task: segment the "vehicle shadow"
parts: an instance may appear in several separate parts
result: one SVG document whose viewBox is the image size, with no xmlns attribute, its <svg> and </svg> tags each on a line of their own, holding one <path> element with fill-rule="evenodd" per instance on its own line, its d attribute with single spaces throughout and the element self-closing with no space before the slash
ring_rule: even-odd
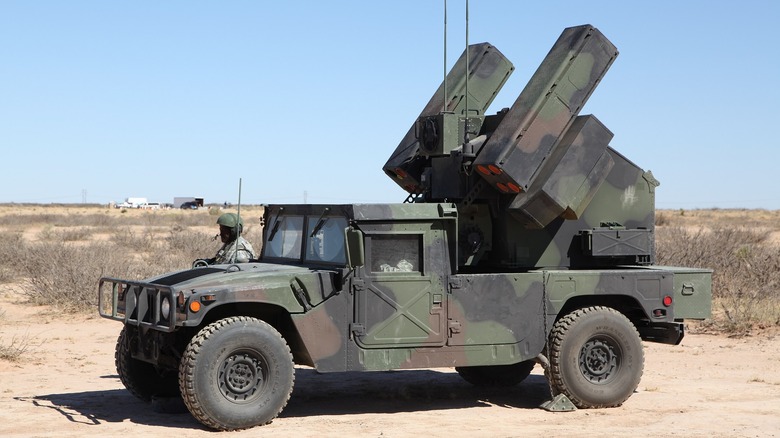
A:
<svg viewBox="0 0 780 438">
<path fill-rule="evenodd" d="M 345 415 L 371 413 L 397 413 L 430 410 L 445 410 L 489 406 L 526 409 L 536 408 L 550 397 L 547 381 L 542 375 L 533 374 L 517 386 L 505 388 L 482 388 L 466 383 L 455 371 L 415 370 L 376 372 L 349 372 L 322 374 L 307 368 L 297 368 L 295 385 L 291 398 L 279 418 L 290 418 L 323 415 Z M 168 399 L 163 405 L 144 402 L 136 398 L 124 389 L 103 390 L 13 397 L 18 401 L 30 403 L 37 407 L 54 410 L 71 422 L 90 425 L 128 421 L 145 425 L 207 430 L 188 413 L 181 400 Z M 119 379 L 115 374 L 101 377 Z"/>
<path fill-rule="evenodd" d="M 125 421 L 147 425 L 208 430 L 189 415 L 171 415 L 175 413 L 190 414 L 179 399 L 180 408 L 154 409 L 152 403 L 141 401 L 122 388 L 118 389 L 65 393 L 61 393 L 13 397 L 17 401 L 29 403 L 39 408 L 52 410 L 60 414 L 71 422 L 88 425 L 98 425 L 106 423 L 119 423 Z M 107 375 L 100 378 L 120 380 L 118 375 Z"/>
<path fill-rule="evenodd" d="M 364 413 L 395 413 L 427 410 L 458 409 L 492 405 L 525 409 L 536 408 L 551 397 L 547 380 L 541 375 L 534 373 L 517 386 L 499 388 L 474 386 L 466 382 L 453 370 L 412 370 L 377 372 L 352 372 L 321 374 L 311 369 L 297 368 L 293 394 L 280 417 L 295 417 L 311 415 L 340 415 Z"/>
</svg>

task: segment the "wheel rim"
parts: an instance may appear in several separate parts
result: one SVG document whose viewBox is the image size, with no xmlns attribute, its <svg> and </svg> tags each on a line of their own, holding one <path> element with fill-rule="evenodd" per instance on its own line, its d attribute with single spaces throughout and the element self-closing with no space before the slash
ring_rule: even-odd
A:
<svg viewBox="0 0 780 438">
<path fill-rule="evenodd" d="M 595 337 L 588 340 L 583 346 L 580 351 L 579 358 L 579 367 L 582 374 L 590 383 L 602 384 L 608 381 L 615 375 L 619 365 L 620 350 L 618 345 L 612 339 L 604 337 Z"/>
<path fill-rule="evenodd" d="M 237 351 L 226 357 L 220 366 L 218 379 L 221 392 L 223 396 L 231 402 L 240 403 L 246 403 L 250 402 L 261 394 L 267 380 L 267 367 L 261 355 L 253 351 Z"/>
</svg>

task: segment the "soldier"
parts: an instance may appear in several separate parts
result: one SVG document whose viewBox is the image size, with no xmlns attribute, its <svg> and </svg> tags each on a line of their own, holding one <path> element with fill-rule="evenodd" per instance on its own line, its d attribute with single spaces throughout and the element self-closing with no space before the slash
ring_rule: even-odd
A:
<svg viewBox="0 0 780 438">
<path fill-rule="evenodd" d="M 193 266 L 201 266 L 209 264 L 243 263 L 255 258 L 255 253 L 251 244 L 240 235 L 243 228 L 243 221 L 235 213 L 224 213 L 216 220 L 220 230 L 219 236 L 223 245 L 214 257 L 210 259 L 202 259 L 194 261 Z"/>
</svg>

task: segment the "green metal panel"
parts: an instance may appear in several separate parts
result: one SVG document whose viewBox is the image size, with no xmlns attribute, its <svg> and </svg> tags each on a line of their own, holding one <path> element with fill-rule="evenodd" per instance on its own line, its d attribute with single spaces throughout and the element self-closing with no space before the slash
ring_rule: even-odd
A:
<svg viewBox="0 0 780 438">
<path fill-rule="evenodd" d="M 674 315 L 675 319 L 705 319 L 711 317 L 712 289 L 711 283 L 712 271 L 704 269 L 677 267 L 660 267 L 674 272 L 674 286 L 673 295 Z"/>
</svg>

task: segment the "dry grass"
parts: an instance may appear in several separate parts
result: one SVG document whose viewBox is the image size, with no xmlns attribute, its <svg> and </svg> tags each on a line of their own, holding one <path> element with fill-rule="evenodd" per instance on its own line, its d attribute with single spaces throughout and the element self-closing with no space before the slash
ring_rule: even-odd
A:
<svg viewBox="0 0 780 438">
<path fill-rule="evenodd" d="M 0 284 L 21 284 L 23 293 L 32 304 L 46 304 L 65 312 L 91 312 L 95 310 L 97 279 L 104 275 L 140 279 L 170 271 L 188 268 L 194 259 L 212 256 L 221 243 L 213 238 L 217 232 L 216 217 L 223 212 L 219 207 L 194 211 L 174 210 L 151 211 L 110 209 L 100 206 L 72 206 L 0 205 L 0 256 L 4 262 L 0 267 Z M 780 211 L 752 210 L 664 210 L 657 213 L 657 246 L 658 264 L 714 268 L 713 287 L 715 316 L 707 327 L 737 335 L 780 326 Z M 246 225 L 245 234 L 258 250 L 261 238 L 260 218 L 263 207 L 247 206 L 240 210 Z"/>
<path fill-rule="evenodd" d="M 214 239 L 217 230 L 216 219 L 223 211 L 218 207 L 196 210 L 170 210 L 152 211 L 109 209 L 98 206 L 7 206 L 0 206 L 0 256 L 5 262 L 0 268 L 0 284 L 19 283 L 23 294 L 31 304 L 45 304 L 64 312 L 92 312 L 97 304 L 96 286 L 99 278 L 106 275 L 130 279 L 141 279 L 166 272 L 189 268 L 195 259 L 212 256 L 222 243 Z M 260 241 L 259 218 L 263 211 L 258 207 L 242 207 L 241 213 L 245 223 L 245 236 L 252 241 Z"/>
<path fill-rule="evenodd" d="M 713 277 L 713 304 L 714 316 L 709 325 L 717 330 L 737 335 L 745 335 L 757 330 L 780 327 L 780 211 L 752 210 L 702 210 L 682 211 L 662 211 L 657 214 L 656 227 L 657 258 L 659 264 L 710 268 L 714 270 Z"/>
<path fill-rule="evenodd" d="M 14 361 L 19 360 L 24 353 L 30 348 L 30 342 L 29 338 L 25 336 L 23 337 L 13 336 L 10 341 L 6 341 L 0 337 L 0 360 Z M 4 311 L 0 309 L 0 324 L 2 323 L 5 315 Z"/>
</svg>

